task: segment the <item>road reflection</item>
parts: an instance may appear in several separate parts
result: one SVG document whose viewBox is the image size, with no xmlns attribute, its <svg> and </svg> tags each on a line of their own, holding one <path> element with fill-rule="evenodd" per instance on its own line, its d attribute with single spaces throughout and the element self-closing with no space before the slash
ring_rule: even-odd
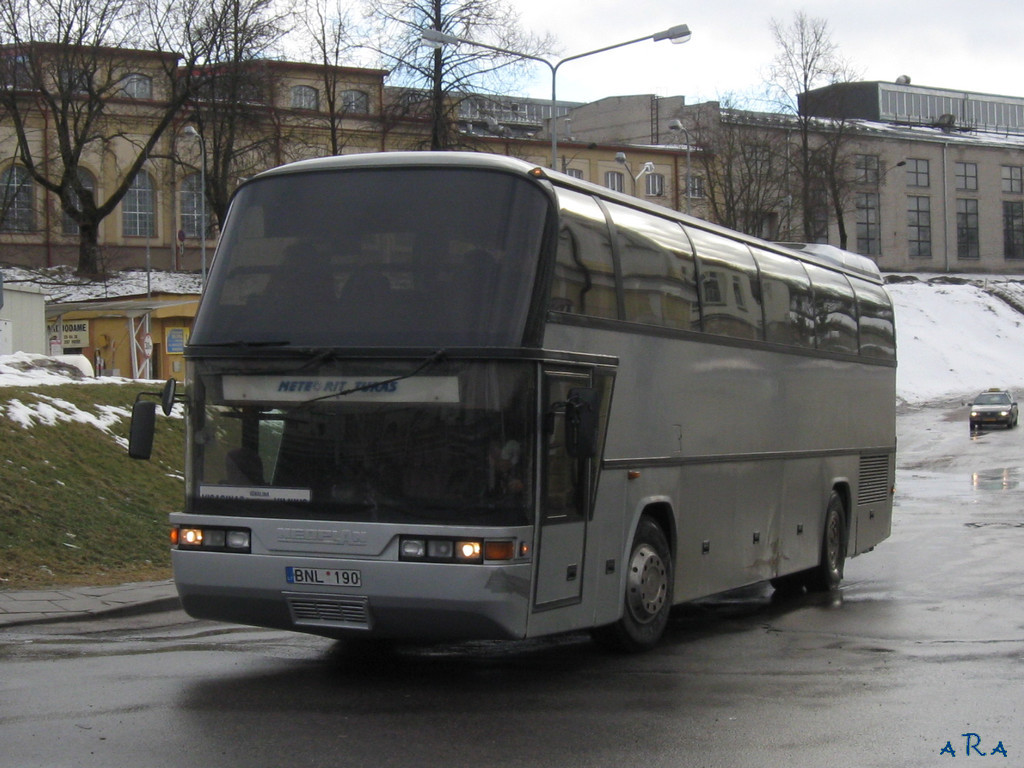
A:
<svg viewBox="0 0 1024 768">
<path fill-rule="evenodd" d="M 1003 468 L 976 472 L 971 474 L 973 489 L 980 491 L 1004 491 L 1016 489 L 1020 484 L 1018 468 Z"/>
</svg>

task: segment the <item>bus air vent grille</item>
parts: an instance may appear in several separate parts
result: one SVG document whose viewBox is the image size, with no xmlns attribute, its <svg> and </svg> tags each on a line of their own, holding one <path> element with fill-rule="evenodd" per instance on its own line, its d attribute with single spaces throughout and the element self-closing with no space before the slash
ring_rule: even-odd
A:
<svg viewBox="0 0 1024 768">
<path fill-rule="evenodd" d="M 886 501 L 891 484 L 889 478 L 890 457 L 886 455 L 875 455 L 871 456 L 862 456 L 860 460 L 858 505 L 873 504 Z"/>
<path fill-rule="evenodd" d="M 297 625 L 368 628 L 370 623 L 368 600 L 364 597 L 308 594 L 293 594 L 286 595 L 293 622 Z"/>
</svg>

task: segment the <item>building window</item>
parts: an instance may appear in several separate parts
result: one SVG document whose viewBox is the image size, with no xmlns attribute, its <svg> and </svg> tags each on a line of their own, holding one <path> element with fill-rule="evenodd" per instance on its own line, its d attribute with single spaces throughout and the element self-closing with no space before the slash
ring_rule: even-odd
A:
<svg viewBox="0 0 1024 768">
<path fill-rule="evenodd" d="M 704 177 L 692 176 L 689 177 L 689 182 L 688 197 L 693 198 L 705 198 L 705 192 Z"/>
<path fill-rule="evenodd" d="M 910 196 L 908 200 L 908 253 L 911 258 L 932 258 L 931 241 L 930 197 Z"/>
<path fill-rule="evenodd" d="M 1024 202 L 1018 201 L 1003 201 L 1004 259 L 1024 259 Z"/>
<path fill-rule="evenodd" d="M 201 187 L 202 178 L 199 173 L 194 173 L 185 177 L 182 181 L 180 191 L 181 228 L 187 238 L 201 238 L 209 215 L 209 210 L 203 206 L 203 191 Z"/>
<path fill-rule="evenodd" d="M 152 177 L 144 171 L 140 171 L 133 180 L 122 202 L 122 228 L 124 237 L 153 237 L 156 233 L 155 190 Z"/>
<path fill-rule="evenodd" d="M 66 211 L 62 211 L 62 231 L 63 235 L 76 236 L 80 234 L 80 226 L 77 221 L 68 215 Z M 96 191 L 95 178 L 88 170 L 79 167 L 78 172 L 78 177 L 83 188 L 93 193 Z M 79 200 L 76 199 L 76 205 Z"/>
<path fill-rule="evenodd" d="M 319 109 L 319 94 L 316 88 L 305 85 L 298 85 L 291 88 L 291 107 L 295 109 L 315 111 Z"/>
<path fill-rule="evenodd" d="M 907 159 L 907 185 L 911 187 L 930 187 L 929 161 L 925 159 Z"/>
<path fill-rule="evenodd" d="M 975 260 L 980 258 L 979 241 L 979 230 L 978 199 L 957 199 L 957 255 L 959 259 L 968 259 Z"/>
<path fill-rule="evenodd" d="M 828 243 L 829 217 L 830 209 L 828 204 L 829 194 L 827 187 L 821 178 L 812 179 L 811 194 L 811 201 L 806 213 L 810 224 L 810 242 L 817 243 Z M 874 219 L 877 223 L 878 194 L 873 194 L 875 211 Z"/>
<path fill-rule="evenodd" d="M 620 192 L 624 192 L 624 176 L 621 172 L 615 171 L 606 171 L 604 177 L 604 182 L 606 187 L 614 191 Z"/>
<path fill-rule="evenodd" d="M 810 241 L 814 243 L 828 244 L 829 210 L 826 205 L 814 204 L 809 208 L 808 215 L 811 223 L 810 230 Z"/>
<path fill-rule="evenodd" d="M 34 186 L 29 173 L 24 167 L 13 165 L 6 169 L 0 177 L 0 232 L 30 232 L 35 229 Z"/>
<path fill-rule="evenodd" d="M 0 65 L 4 70 L 3 83 L 2 88 L 9 89 L 31 90 L 34 86 L 34 81 L 30 58 L 22 53 L 14 55 L 3 55 L 0 59 Z"/>
<path fill-rule="evenodd" d="M 121 83 L 121 92 L 123 96 L 133 99 L 147 100 L 151 100 L 153 95 L 152 78 L 138 73 L 133 73 L 126 76 Z"/>
<path fill-rule="evenodd" d="M 369 114 L 369 97 L 367 93 L 355 90 L 347 90 L 341 93 L 340 107 L 342 112 L 348 113 Z"/>
<path fill-rule="evenodd" d="M 855 182 L 861 184 L 866 184 L 877 185 L 879 182 L 879 157 L 875 155 L 856 154 L 855 157 Z"/>
<path fill-rule="evenodd" d="M 976 163 L 969 163 L 957 162 L 955 165 L 955 173 L 956 189 L 960 190 L 975 191 L 978 189 L 978 175 Z"/>
<path fill-rule="evenodd" d="M 584 174 L 581 169 L 573 168 L 569 168 L 565 171 L 568 176 L 577 179 L 584 179 Z"/>
<path fill-rule="evenodd" d="M 1002 166 L 1002 191 L 1005 193 L 1020 193 L 1024 192 L 1024 167 L 1018 166 Z"/>
<path fill-rule="evenodd" d="M 648 173 L 645 177 L 645 192 L 648 197 L 662 197 L 665 193 L 665 175 L 658 173 Z"/>
<path fill-rule="evenodd" d="M 80 95 L 89 93 L 93 78 L 89 71 L 72 65 L 58 66 L 57 77 L 59 91 L 62 96 L 73 95 Z"/>
<path fill-rule="evenodd" d="M 875 193 L 861 193 L 856 195 L 856 218 L 857 248 L 860 253 L 866 255 L 880 255 L 880 234 L 879 195 Z"/>
<path fill-rule="evenodd" d="M 769 178 L 772 172 L 772 150 L 770 146 L 762 144 L 754 144 L 741 149 L 746 167 L 751 176 L 758 180 Z"/>
</svg>

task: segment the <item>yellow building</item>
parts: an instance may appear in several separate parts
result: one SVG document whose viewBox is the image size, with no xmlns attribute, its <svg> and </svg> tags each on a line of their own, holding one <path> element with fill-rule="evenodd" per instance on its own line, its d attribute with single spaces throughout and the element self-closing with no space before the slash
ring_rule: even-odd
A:
<svg viewBox="0 0 1024 768">
<path fill-rule="evenodd" d="M 198 295 L 155 293 L 150 296 L 128 296 L 115 299 L 102 299 L 48 304 L 46 313 L 49 354 L 83 354 L 92 362 L 96 375 L 154 379 L 174 378 L 184 382 L 184 348 L 188 340 L 199 299 Z"/>
<path fill-rule="evenodd" d="M 235 139 L 250 149 L 232 166 L 228 192 L 244 177 L 290 161 L 340 152 L 372 152 L 385 150 L 385 137 L 404 144 L 397 126 L 383 130 L 383 70 L 266 61 L 250 65 L 259 68 L 262 87 L 245 106 L 244 135 Z M 197 271 L 202 267 L 204 228 L 208 257 L 216 241 L 215 220 L 202 192 L 205 172 L 218 170 L 214 155 L 220 147 L 212 136 L 200 137 L 191 122 L 193 108 L 180 110 L 152 148 L 119 206 L 100 223 L 98 238 L 104 272 L 146 265 L 158 270 Z M 81 183 L 92 190 L 100 203 L 120 184 L 168 109 L 167 76 L 162 74 L 175 57 L 146 51 L 109 50 L 97 54 L 109 57 L 111 73 L 104 71 L 107 90 L 117 88 L 116 96 L 107 98 L 102 116 L 95 128 L 96 139 L 85 144 L 80 163 Z M 79 225 L 64 214 L 58 195 L 33 180 L 20 157 L 15 119 L 7 110 L 0 118 L 0 263 L 37 268 L 78 264 Z M 21 92 L 19 121 L 35 166 L 58 169 L 49 178 L 60 180 L 60 137 L 52 113 L 38 107 L 30 84 L 0 83 Z M 328 86 L 336 96 L 333 112 L 326 107 Z M 0 48 L 0 56 L 11 57 L 16 52 L 9 46 Z M 54 47 L 32 49 L 41 56 Z"/>
</svg>

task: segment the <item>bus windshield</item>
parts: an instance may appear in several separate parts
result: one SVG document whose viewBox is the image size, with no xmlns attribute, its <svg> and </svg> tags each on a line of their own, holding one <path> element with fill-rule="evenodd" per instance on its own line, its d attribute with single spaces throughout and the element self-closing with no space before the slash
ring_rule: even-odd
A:
<svg viewBox="0 0 1024 768">
<path fill-rule="evenodd" d="M 544 192 L 528 180 L 509 174 L 480 169 L 384 168 L 301 172 L 269 176 L 242 187 L 232 204 L 203 303 L 189 343 L 196 345 L 265 345 L 311 347 L 508 347 L 521 346 L 546 218 L 551 205 Z"/>
<path fill-rule="evenodd" d="M 533 473 L 533 378 L 528 364 L 465 361 L 439 363 L 421 374 L 402 378 L 408 366 L 344 363 L 287 373 L 264 366 L 234 367 L 235 373 L 199 376 L 206 397 L 206 408 L 196 414 L 191 511 L 215 514 L 379 522 L 416 522 L 433 524 L 528 525 Z"/>
</svg>

